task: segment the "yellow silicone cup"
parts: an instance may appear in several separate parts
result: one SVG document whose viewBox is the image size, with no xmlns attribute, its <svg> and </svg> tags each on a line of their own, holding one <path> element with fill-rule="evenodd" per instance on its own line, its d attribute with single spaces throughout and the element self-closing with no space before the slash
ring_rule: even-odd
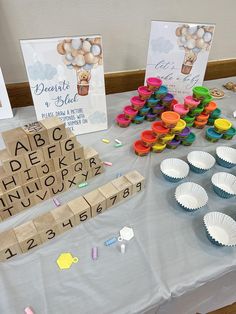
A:
<svg viewBox="0 0 236 314">
<path fill-rule="evenodd" d="M 172 134 L 176 134 L 181 133 L 186 126 L 186 122 L 182 119 L 180 119 L 177 123 L 177 124 L 172 130 L 171 128 L 171 132 Z"/>
<path fill-rule="evenodd" d="M 166 145 L 167 144 L 163 144 L 157 143 L 153 146 L 152 147 L 152 152 L 159 153 L 163 151 L 165 149 Z"/>
<path fill-rule="evenodd" d="M 164 144 L 165 144 L 171 141 L 175 136 L 175 134 L 167 134 L 166 136 L 160 139 L 159 138 L 159 143 Z"/>
<path fill-rule="evenodd" d="M 225 119 L 216 119 L 214 123 L 214 127 L 216 131 L 217 132 L 221 134 L 226 132 L 232 127 L 232 123 L 229 120 Z"/>
</svg>

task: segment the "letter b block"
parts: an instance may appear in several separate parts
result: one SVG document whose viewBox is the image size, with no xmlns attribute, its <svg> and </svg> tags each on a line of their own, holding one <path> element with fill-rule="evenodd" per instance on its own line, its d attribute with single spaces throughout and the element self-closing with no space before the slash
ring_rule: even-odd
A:
<svg viewBox="0 0 236 314">
<path fill-rule="evenodd" d="M 27 135 L 31 146 L 32 150 L 35 150 L 44 146 L 49 145 L 49 140 L 46 128 L 41 124 L 37 121 L 36 121 L 23 126 L 23 128 L 22 128 Z"/>
</svg>

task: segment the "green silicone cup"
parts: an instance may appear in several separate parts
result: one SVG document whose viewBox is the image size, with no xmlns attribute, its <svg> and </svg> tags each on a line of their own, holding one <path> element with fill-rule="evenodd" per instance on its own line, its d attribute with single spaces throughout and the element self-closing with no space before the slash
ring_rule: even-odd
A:
<svg viewBox="0 0 236 314">
<path fill-rule="evenodd" d="M 205 106 L 214 99 L 213 98 L 211 95 L 208 95 L 208 96 L 204 98 L 201 102 L 202 105 Z"/>
<path fill-rule="evenodd" d="M 210 92 L 208 88 L 201 86 L 195 86 L 192 91 L 193 91 L 193 97 L 197 99 L 202 101 L 204 99 L 211 94 L 210 93 Z"/>
</svg>

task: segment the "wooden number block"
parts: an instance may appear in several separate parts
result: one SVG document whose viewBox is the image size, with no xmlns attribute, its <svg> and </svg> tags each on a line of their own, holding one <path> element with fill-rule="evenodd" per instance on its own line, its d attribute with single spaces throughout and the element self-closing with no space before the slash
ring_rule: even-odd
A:
<svg viewBox="0 0 236 314">
<path fill-rule="evenodd" d="M 56 183 L 49 188 L 50 193 L 51 197 L 55 196 L 56 195 L 65 191 L 66 191 L 66 185 L 64 181 L 59 181 L 61 182 Z"/>
<path fill-rule="evenodd" d="M 3 193 L 20 185 L 21 183 L 21 178 L 19 173 L 17 173 L 13 175 L 12 174 L 8 175 L 5 171 L 1 165 L 0 167 L 0 188 L 3 192 Z"/>
<path fill-rule="evenodd" d="M 112 183 L 119 191 L 119 196 L 121 201 L 126 199 L 132 195 L 132 185 L 129 180 L 122 176 L 123 177 L 118 177 L 118 178 L 112 181 Z"/>
<path fill-rule="evenodd" d="M 42 189 L 48 188 L 52 186 L 56 183 L 57 183 L 57 176 L 56 172 L 53 172 L 45 176 L 40 178 L 40 181 Z"/>
<path fill-rule="evenodd" d="M 106 199 L 106 207 L 109 208 L 117 204 L 120 200 L 119 190 L 112 184 L 111 183 L 107 183 L 99 188 L 98 189 Z"/>
<path fill-rule="evenodd" d="M 37 179 L 29 181 L 21 187 L 23 187 L 24 194 L 26 197 L 33 194 L 42 189 L 42 187 L 39 179 Z"/>
<path fill-rule="evenodd" d="M 85 199 L 81 196 L 71 201 L 67 204 L 73 213 L 75 220 L 76 225 L 80 224 L 82 222 L 87 221 L 90 217 L 91 219 L 91 208 L 90 206 Z"/>
<path fill-rule="evenodd" d="M 70 129 L 66 129 L 66 133 L 67 137 L 65 139 L 60 141 L 61 148 L 62 154 L 63 155 L 67 154 L 72 151 L 76 149 L 81 147 L 81 145 L 77 140 L 76 136 Z"/>
<path fill-rule="evenodd" d="M 96 166 L 92 168 L 91 169 L 93 178 L 94 177 L 98 175 L 101 174 L 105 171 L 104 166 L 102 163 L 100 164 L 99 164 Z"/>
<path fill-rule="evenodd" d="M 47 161 L 53 159 L 51 158 L 55 158 L 61 155 L 61 152 L 60 143 L 54 143 L 52 144 L 51 144 L 42 148 L 43 153 L 44 157 L 44 160 Z"/>
<path fill-rule="evenodd" d="M 126 174 L 124 177 L 129 180 L 132 184 L 132 194 L 134 194 L 143 190 L 145 183 L 145 179 L 138 171 L 134 170 Z"/>
<path fill-rule="evenodd" d="M 57 117 L 53 117 L 51 118 L 47 118 L 39 122 L 46 128 L 48 135 L 50 143 L 52 143 L 60 141 L 66 138 L 66 132 L 65 125 L 61 119 Z"/>
<path fill-rule="evenodd" d="M 10 204 L 11 204 L 20 200 L 24 198 L 25 198 L 25 193 L 24 195 L 23 188 L 19 186 L 15 188 L 8 191 L 7 192 L 5 195 L 6 195 L 7 202 Z"/>
<path fill-rule="evenodd" d="M 67 154 L 71 155 L 70 156 L 72 160 L 72 163 L 76 162 L 82 159 L 85 159 L 84 153 L 84 149 L 81 145 L 81 147 L 77 148 Z"/>
<path fill-rule="evenodd" d="M 38 178 L 38 173 L 37 175 L 36 167 L 30 167 L 19 173 L 21 180 L 21 184 L 23 185 L 28 182 L 32 180 L 34 180 Z"/>
<path fill-rule="evenodd" d="M 25 154 L 25 157 L 27 168 L 29 168 L 33 166 L 36 166 L 44 162 L 44 155 L 42 149 L 38 149 L 38 150 L 33 151 L 27 154 Z"/>
<path fill-rule="evenodd" d="M 7 206 L 3 208 L 1 208 L 0 213 L 1 219 L 4 220 L 5 220 L 15 215 L 20 212 L 20 210 L 19 205 L 18 207 L 16 203 L 14 204 L 12 204 Z"/>
<path fill-rule="evenodd" d="M 98 154 L 96 150 L 95 150 L 91 147 L 88 147 L 84 148 L 84 153 L 86 165 L 87 168 L 91 168 L 95 167 L 100 164 L 101 164 L 101 161 Z"/>
<path fill-rule="evenodd" d="M 27 136 L 25 132 L 24 132 L 22 128 L 19 127 L 8 131 L 2 132 L 2 137 L 5 143 L 7 150 L 11 156 L 19 156 L 19 155 L 27 153 L 31 151 L 31 147 Z"/>
<path fill-rule="evenodd" d="M 50 144 L 46 128 L 39 122 L 37 121 L 24 125 L 22 128 L 28 137 L 32 150 L 37 150 L 37 149 Z"/>
<path fill-rule="evenodd" d="M 69 205 L 63 205 L 61 206 L 56 208 L 51 211 L 51 213 L 56 221 L 57 226 L 60 233 L 62 233 L 68 230 L 69 230 L 75 226 L 75 219 L 73 213 L 69 207 L 67 206 Z"/>
<path fill-rule="evenodd" d="M 0 234 L 0 261 L 4 261 L 9 260 L 13 257 L 18 255 L 22 254 L 22 252 L 16 237 L 14 232 L 11 228 L 10 230 L 5 231 Z"/>
<path fill-rule="evenodd" d="M 2 150 L 0 150 L 0 158 L 2 165 L 4 169 L 7 174 L 14 174 L 18 172 L 23 171 L 26 169 L 27 169 L 26 161 L 25 160 L 24 155 L 22 155 L 14 157 L 10 156 L 6 149 Z"/>
<path fill-rule="evenodd" d="M 40 191 L 38 191 L 34 194 L 35 204 L 37 204 L 50 198 L 51 197 L 50 190 L 46 188 L 41 189 Z"/>
<path fill-rule="evenodd" d="M 42 243 L 46 242 L 53 239 L 54 238 L 58 235 L 60 234 L 59 229 L 58 229 L 56 220 L 50 212 L 43 214 L 33 220 L 33 222 L 40 237 Z"/>
<path fill-rule="evenodd" d="M 74 162 L 73 157 L 71 154 L 65 154 L 67 155 L 63 155 L 53 158 L 53 162 L 55 171 L 57 171 L 64 168 L 69 166 Z"/>
<path fill-rule="evenodd" d="M 51 160 L 47 160 L 47 161 L 41 164 L 40 164 L 37 166 L 36 167 L 37 176 L 39 177 L 43 177 L 53 172 L 55 172 L 55 169 L 54 164 L 52 158 Z"/>
<path fill-rule="evenodd" d="M 20 225 L 21 226 L 16 227 L 13 229 L 16 235 L 17 240 L 23 253 L 24 253 L 36 247 L 41 244 L 41 240 L 39 236 L 33 221 L 29 221 L 25 223 Z"/>
<path fill-rule="evenodd" d="M 90 206 L 91 207 L 91 211 L 92 217 L 94 217 L 99 214 L 105 211 L 106 209 L 106 199 L 98 189 L 97 189 L 88 193 L 83 196 Z"/>
</svg>

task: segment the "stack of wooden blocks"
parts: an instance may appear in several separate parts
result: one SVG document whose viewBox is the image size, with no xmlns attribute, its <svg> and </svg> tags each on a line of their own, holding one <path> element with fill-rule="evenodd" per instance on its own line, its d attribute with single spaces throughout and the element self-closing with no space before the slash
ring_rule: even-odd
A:
<svg viewBox="0 0 236 314">
<path fill-rule="evenodd" d="M 4 220 L 51 197 L 93 177 L 103 172 L 103 165 L 97 153 L 94 149 L 89 147 L 85 148 L 77 141 L 76 137 L 70 130 L 65 128 L 65 124 L 57 117 L 53 117 L 38 122 L 34 122 L 27 125 L 3 132 L 2 136 L 6 146 L 6 149 L 0 151 L 0 159 L 1 163 L 0 170 L 0 219 Z"/>
<path fill-rule="evenodd" d="M 132 171 L 125 175 L 120 177 L 92 191 L 48 212 L 15 228 L 8 230 L 0 234 L 0 260 L 3 261 L 8 260 L 17 255 L 27 252 L 45 242 L 50 240 L 81 223 L 86 221 L 90 218 L 102 213 L 109 208 L 137 193 L 142 191 L 144 186 L 144 178 L 138 171 Z"/>
</svg>

